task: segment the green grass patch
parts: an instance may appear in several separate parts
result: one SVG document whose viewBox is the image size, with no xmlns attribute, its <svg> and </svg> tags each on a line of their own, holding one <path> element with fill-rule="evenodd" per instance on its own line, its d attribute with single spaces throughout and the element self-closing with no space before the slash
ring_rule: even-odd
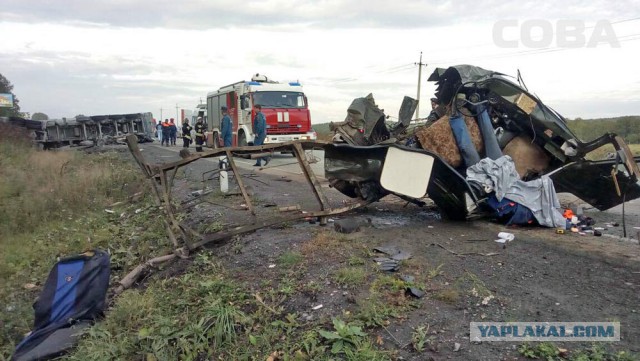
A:
<svg viewBox="0 0 640 361">
<path fill-rule="evenodd" d="M 291 251 L 289 251 L 282 254 L 278 257 L 278 264 L 283 267 L 288 268 L 293 267 L 299 264 L 303 261 L 303 257 L 300 253 Z"/>
<path fill-rule="evenodd" d="M 332 277 L 338 284 L 353 288 L 364 284 L 367 274 L 365 269 L 361 267 L 344 267 L 335 271 Z"/>
<path fill-rule="evenodd" d="M 561 348 L 550 342 L 532 343 L 527 343 L 521 344 L 518 348 L 518 352 L 524 357 L 528 359 L 538 359 L 548 361 L 561 361 L 565 360 L 572 361 L 636 361 L 640 360 L 640 355 L 627 351 L 613 351 L 609 349 L 601 344 L 595 344 L 588 348 L 571 350 Z"/>
<path fill-rule="evenodd" d="M 454 289 L 445 289 L 439 291 L 435 293 L 434 298 L 437 300 L 450 304 L 456 304 L 460 299 L 460 292 Z"/>
</svg>

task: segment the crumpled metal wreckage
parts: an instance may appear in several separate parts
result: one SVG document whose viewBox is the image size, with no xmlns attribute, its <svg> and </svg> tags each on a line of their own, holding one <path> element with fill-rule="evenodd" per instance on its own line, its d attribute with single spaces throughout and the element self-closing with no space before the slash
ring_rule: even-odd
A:
<svg viewBox="0 0 640 361">
<path fill-rule="evenodd" d="M 569 192 L 602 211 L 640 196 L 640 157 L 634 157 L 621 137 L 609 133 L 589 142 L 581 141 L 568 127 L 565 118 L 528 91 L 520 77 L 514 83 L 503 74 L 469 65 L 460 65 L 435 70 L 427 80 L 436 82 L 438 106 L 432 113 L 436 121 L 411 120 L 418 102 L 408 97 L 404 98 L 397 123 L 388 125 L 386 114 L 376 105 L 372 94 L 354 100 L 348 109 L 345 122 L 330 125 L 334 133 L 333 144 L 325 145 L 325 176 L 333 187 L 349 197 L 375 201 L 391 193 L 416 203 L 428 195 L 448 218 L 461 220 L 496 215 L 501 211 L 495 204 L 516 204 L 502 193 L 496 198 L 496 189 L 511 189 L 513 198 L 530 198 L 532 194 L 520 193 L 512 189 L 537 189 L 552 184 L 547 194 L 533 195 L 538 203 L 522 208 L 518 219 L 508 219 L 511 223 L 559 226 L 553 219 L 559 205 L 554 192 Z M 484 177 L 469 177 L 469 168 L 479 168 L 481 161 L 512 163 L 517 179 L 511 179 L 495 164 L 484 164 Z M 588 153 L 607 144 L 612 144 L 617 151 L 614 159 L 592 161 L 585 158 Z M 493 182 L 482 182 L 489 177 Z"/>
</svg>

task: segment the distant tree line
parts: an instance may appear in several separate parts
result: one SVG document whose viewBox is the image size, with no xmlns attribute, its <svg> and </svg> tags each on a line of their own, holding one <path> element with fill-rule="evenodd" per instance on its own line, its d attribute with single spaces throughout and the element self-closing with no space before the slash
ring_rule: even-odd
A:
<svg viewBox="0 0 640 361">
<path fill-rule="evenodd" d="M 627 143 L 631 143 L 636 144 L 640 143 L 640 116 L 624 116 L 620 117 L 610 118 L 588 119 L 577 118 L 572 120 L 568 119 L 567 123 L 571 130 L 574 131 L 579 138 L 584 141 L 590 141 L 606 133 L 614 133 L 623 137 Z"/>
</svg>

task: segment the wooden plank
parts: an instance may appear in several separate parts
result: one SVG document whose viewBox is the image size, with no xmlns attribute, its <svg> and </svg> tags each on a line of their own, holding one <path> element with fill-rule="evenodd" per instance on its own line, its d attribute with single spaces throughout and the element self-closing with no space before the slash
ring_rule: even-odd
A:
<svg viewBox="0 0 640 361">
<path fill-rule="evenodd" d="M 230 165 L 242 194 L 246 204 L 249 209 L 251 214 L 255 216 L 255 210 L 251 201 L 250 197 L 247 192 L 243 182 L 242 177 L 237 168 L 234 161 L 230 150 L 226 150 L 227 159 Z"/>
<path fill-rule="evenodd" d="M 136 135 L 130 134 L 126 138 L 127 145 L 134 159 L 140 167 L 145 175 L 149 178 L 151 175 L 150 168 L 147 163 L 138 146 L 138 139 Z"/>
<path fill-rule="evenodd" d="M 295 143 L 297 144 L 293 144 L 293 149 L 297 159 L 306 177 L 310 184 L 315 195 L 321 206 L 321 210 L 330 210 L 331 208 L 328 200 L 326 196 L 322 190 L 320 184 L 315 175 L 307 159 L 303 149 L 300 144 Z"/>
</svg>

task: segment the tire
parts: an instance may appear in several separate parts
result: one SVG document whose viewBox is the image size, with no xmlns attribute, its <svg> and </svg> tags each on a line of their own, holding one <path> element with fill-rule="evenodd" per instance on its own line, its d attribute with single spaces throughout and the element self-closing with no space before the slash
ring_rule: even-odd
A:
<svg viewBox="0 0 640 361">
<path fill-rule="evenodd" d="M 220 146 L 219 138 L 219 134 L 217 132 L 213 134 L 212 139 L 213 144 L 212 147 L 214 149 L 218 149 Z"/>
<path fill-rule="evenodd" d="M 240 134 L 238 141 L 238 146 L 241 147 L 247 146 L 247 142 L 246 135 L 244 132 Z"/>
</svg>

